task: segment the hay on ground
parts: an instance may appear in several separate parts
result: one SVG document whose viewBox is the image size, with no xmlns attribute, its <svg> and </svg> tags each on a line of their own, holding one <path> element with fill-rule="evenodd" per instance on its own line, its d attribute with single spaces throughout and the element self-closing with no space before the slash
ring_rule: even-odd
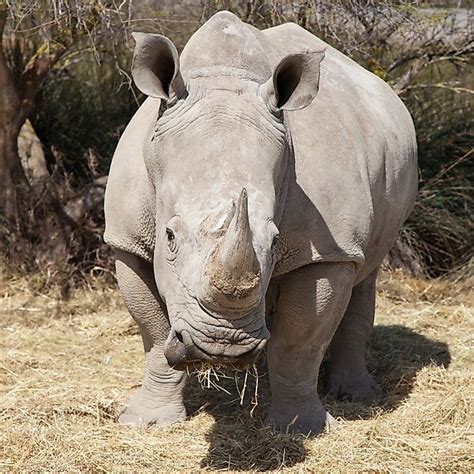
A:
<svg viewBox="0 0 474 474">
<path fill-rule="evenodd" d="M 314 439 L 273 433 L 261 425 L 269 400 L 267 377 L 217 372 L 205 375 L 200 384 L 194 376 L 186 395 L 190 420 L 163 430 L 131 430 L 120 427 L 116 422 L 120 404 L 141 382 L 143 357 L 140 338 L 116 290 L 81 291 L 66 303 L 28 292 L 19 281 L 1 288 L 0 315 L 2 323 L 0 381 L 1 392 L 0 423 L 1 466 L 7 471 L 108 471 L 112 470 L 195 471 L 201 469 L 328 471 L 473 471 L 473 359 L 472 344 L 473 326 L 472 283 L 415 280 L 399 274 L 382 274 L 378 301 L 378 315 L 369 350 L 369 368 L 383 388 L 384 396 L 379 406 L 367 407 L 325 398 L 323 402 L 339 421 L 339 427 L 335 432 Z"/>
</svg>

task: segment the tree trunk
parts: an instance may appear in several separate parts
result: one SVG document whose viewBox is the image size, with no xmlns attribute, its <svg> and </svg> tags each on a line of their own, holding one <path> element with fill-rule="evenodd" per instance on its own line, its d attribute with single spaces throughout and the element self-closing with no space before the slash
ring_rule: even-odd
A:
<svg viewBox="0 0 474 474">
<path fill-rule="evenodd" d="M 20 164 L 16 145 L 18 134 L 13 131 L 8 127 L 2 126 L 0 129 L 0 208 L 2 208 L 6 218 L 12 220 L 17 217 L 18 189 L 17 190 L 18 183 L 25 183 L 23 171 Z"/>
<path fill-rule="evenodd" d="M 23 71 L 16 87 L 4 52 L 2 40 L 8 13 L 8 8 L 3 1 L 0 5 L 0 116 L 2 120 L 0 124 L 0 208 L 8 219 L 15 219 L 17 213 L 18 189 L 28 184 L 18 151 L 18 138 L 22 127 L 29 115 L 37 93 L 42 83 L 53 66 L 66 51 L 66 43 L 46 41 L 41 44 L 27 63 Z M 40 164 L 42 169 L 38 170 L 40 174 L 45 175 L 46 165 Z M 40 179 L 41 185 L 45 179 Z"/>
<path fill-rule="evenodd" d="M 7 219 L 15 219 L 17 212 L 17 184 L 22 184 L 26 182 L 25 176 L 23 172 L 20 159 L 18 154 L 17 143 L 21 125 L 20 110 L 20 100 L 16 91 L 3 49 L 1 40 L 6 19 L 6 11 L 0 7 L 0 115 L 1 119 L 0 126 L 0 207 Z"/>
<path fill-rule="evenodd" d="M 5 75 L 0 64 L 0 116 L 2 120 L 0 123 L 0 209 L 2 209 L 7 219 L 15 219 L 17 214 L 18 186 L 27 184 L 21 164 L 18 152 L 17 143 L 20 130 L 19 124 L 18 99 L 15 94 L 8 73 Z M 0 62 L 2 61 L 1 52 L 0 53 Z"/>
</svg>

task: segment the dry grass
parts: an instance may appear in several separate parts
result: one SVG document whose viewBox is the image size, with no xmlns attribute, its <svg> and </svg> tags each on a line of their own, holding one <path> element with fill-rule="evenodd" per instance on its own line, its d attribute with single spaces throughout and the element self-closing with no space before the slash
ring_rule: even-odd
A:
<svg viewBox="0 0 474 474">
<path fill-rule="evenodd" d="M 328 471 L 473 471 L 472 401 L 474 390 L 472 367 L 473 302 L 472 297 L 472 279 L 454 283 L 414 280 L 402 275 L 382 274 L 378 301 L 378 320 L 372 336 L 369 357 L 371 371 L 382 385 L 385 395 L 381 406 L 367 407 L 325 399 L 325 403 L 341 423 L 336 432 L 313 439 L 274 434 L 260 426 L 268 401 L 268 388 L 265 376 L 259 378 L 259 403 L 251 416 L 255 379 L 250 376 L 243 406 L 233 378 L 220 378 L 218 382 L 231 394 L 213 389 L 203 390 L 194 378 L 188 392 L 190 420 L 163 431 L 135 431 L 122 428 L 115 422 L 119 404 L 141 382 L 141 343 L 116 291 L 104 289 L 77 293 L 68 303 L 29 293 L 20 281 L 1 287 L 0 311 L 2 323 L 1 400 L 1 467 L 9 471 L 108 471 L 112 470 L 195 471 L 201 469 Z M 238 374 L 241 388 L 243 374 Z"/>
</svg>

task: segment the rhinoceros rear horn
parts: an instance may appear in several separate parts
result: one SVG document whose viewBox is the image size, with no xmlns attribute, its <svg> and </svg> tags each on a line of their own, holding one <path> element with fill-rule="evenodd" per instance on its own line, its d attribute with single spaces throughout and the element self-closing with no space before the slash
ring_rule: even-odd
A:
<svg viewBox="0 0 474 474">
<path fill-rule="evenodd" d="M 169 101 L 175 96 L 181 96 L 184 91 L 184 83 L 181 76 L 179 68 L 179 56 L 175 46 L 169 39 L 161 35 L 156 34 L 136 32 L 132 34 L 136 42 L 133 59 L 132 70 L 132 76 L 136 85 L 140 91 L 149 96 L 162 99 Z"/>
</svg>

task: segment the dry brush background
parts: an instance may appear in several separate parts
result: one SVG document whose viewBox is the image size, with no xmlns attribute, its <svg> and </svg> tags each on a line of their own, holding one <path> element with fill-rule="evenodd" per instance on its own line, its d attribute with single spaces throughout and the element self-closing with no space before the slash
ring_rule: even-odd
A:
<svg viewBox="0 0 474 474">
<path fill-rule="evenodd" d="M 46 292 L 57 291 L 64 297 L 93 273 L 101 272 L 104 277 L 112 267 L 111 251 L 102 243 L 103 223 L 102 202 L 110 161 L 119 137 L 144 97 L 134 88 L 130 76 L 131 57 L 134 45 L 131 31 L 150 31 L 168 36 L 181 52 L 190 35 L 218 10 L 229 9 L 245 21 L 262 29 L 290 21 L 295 22 L 317 35 L 389 83 L 405 102 L 414 119 L 419 147 L 420 192 L 416 206 L 390 256 L 391 268 L 402 267 L 415 274 L 439 276 L 467 264 L 472 256 L 474 222 L 470 215 L 474 201 L 473 133 L 474 79 L 474 12 L 471 0 L 330 0 L 145 0 L 140 2 L 107 0 L 0 0 L 0 142 L 0 271 L 7 276 L 21 274 L 31 278 L 36 288 Z"/>
</svg>

